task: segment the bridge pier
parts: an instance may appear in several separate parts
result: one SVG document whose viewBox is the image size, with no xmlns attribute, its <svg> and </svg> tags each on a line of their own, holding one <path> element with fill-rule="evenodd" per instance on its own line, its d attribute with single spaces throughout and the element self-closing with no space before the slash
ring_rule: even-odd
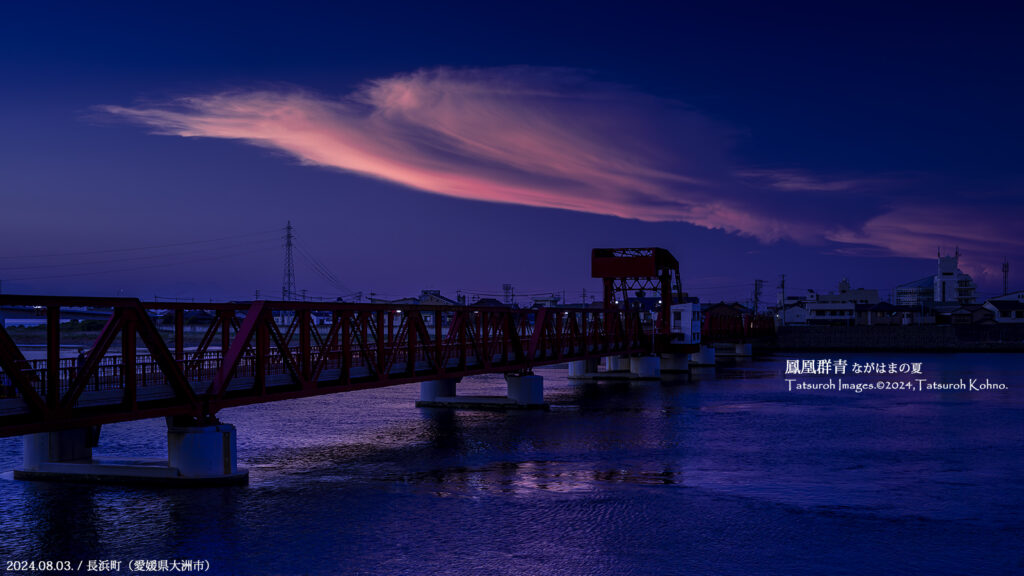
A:
<svg viewBox="0 0 1024 576">
<path fill-rule="evenodd" d="M 543 394 L 543 377 L 530 373 L 525 374 L 506 374 L 505 378 L 507 385 L 507 394 L 509 399 L 520 406 L 545 406 Z"/>
<path fill-rule="evenodd" d="M 659 356 L 637 356 L 630 358 L 630 371 L 634 379 L 660 379 L 661 373 L 661 365 Z"/>
<path fill-rule="evenodd" d="M 248 470 L 237 468 L 235 430 L 232 425 L 216 423 L 201 426 L 190 423 L 174 423 L 168 418 L 168 460 L 140 459 L 94 459 L 92 453 L 99 436 L 99 427 L 72 429 L 24 436 L 24 458 L 22 467 L 13 471 L 14 478 L 21 480 L 69 481 L 120 484 L 201 485 L 245 484 L 248 480 Z"/>
<path fill-rule="evenodd" d="M 23 475 L 25 471 L 38 471 L 46 468 L 48 464 L 57 463 L 80 462 L 88 463 L 92 461 L 92 449 L 96 444 L 100 428 L 95 428 L 83 428 L 40 433 L 25 435 L 23 439 L 23 468 L 15 472 L 15 476 Z"/>
<path fill-rule="evenodd" d="M 689 355 L 685 354 L 661 354 L 661 368 L 663 373 L 684 373 L 689 371 Z"/>
<path fill-rule="evenodd" d="M 737 343 L 735 346 L 735 355 L 738 357 L 752 357 L 752 343 Z"/>
<path fill-rule="evenodd" d="M 605 357 L 605 366 L 607 372 L 630 371 L 630 359 L 626 356 L 613 355 L 611 356 Z"/>
<path fill-rule="evenodd" d="M 690 355 L 690 364 L 698 366 L 714 366 L 716 362 L 714 346 L 706 345 L 702 344 L 699 352 L 694 353 Z"/>
<path fill-rule="evenodd" d="M 599 362 L 597 358 L 569 362 L 569 379 L 591 379 L 597 376 Z"/>
<path fill-rule="evenodd" d="M 237 466 L 236 430 L 233 425 L 220 423 L 205 425 L 189 423 L 185 425 L 177 425 L 168 418 L 168 464 L 171 469 L 177 469 L 179 477 L 198 480 L 207 479 L 247 481 L 248 473 L 244 468 L 240 471 Z"/>
<path fill-rule="evenodd" d="M 462 379 L 458 378 L 444 378 L 446 379 L 428 380 L 420 383 L 420 395 L 418 405 L 421 403 L 427 403 L 438 402 L 440 398 L 452 397 L 456 397 L 456 385 Z"/>
</svg>

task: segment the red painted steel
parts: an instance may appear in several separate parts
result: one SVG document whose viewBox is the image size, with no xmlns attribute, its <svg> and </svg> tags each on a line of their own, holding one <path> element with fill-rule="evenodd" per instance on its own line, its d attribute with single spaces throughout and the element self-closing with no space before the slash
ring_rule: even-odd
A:
<svg viewBox="0 0 1024 576">
<path fill-rule="evenodd" d="M 683 299 L 678 261 L 667 249 L 653 247 L 649 248 L 597 248 L 592 250 L 591 265 L 592 278 L 601 278 L 603 282 L 605 309 L 610 310 L 618 308 L 629 309 L 631 295 L 649 291 L 658 296 L 660 303 L 657 320 L 653 328 L 653 348 L 655 352 L 670 351 L 671 306 Z"/>
<path fill-rule="evenodd" d="M 485 373 L 525 373 L 538 366 L 616 354 L 647 353 L 653 347 L 636 311 L 561 308 L 517 309 L 498 307 L 428 306 L 260 301 L 248 303 L 146 303 L 133 299 L 0 295 L 0 307 L 39 307 L 46 310 L 46 359 L 28 360 L 7 330 L 0 324 L 0 437 L 164 416 L 187 417 L 210 422 L 222 408 L 408 383 L 438 378 L 455 378 Z M 111 314 L 87 353 L 78 358 L 60 358 L 61 310 L 76 307 L 108 308 Z M 209 322 L 195 347 L 187 348 L 185 335 L 197 313 L 200 325 Z M 153 321 L 158 312 L 167 322 Z"/>
</svg>

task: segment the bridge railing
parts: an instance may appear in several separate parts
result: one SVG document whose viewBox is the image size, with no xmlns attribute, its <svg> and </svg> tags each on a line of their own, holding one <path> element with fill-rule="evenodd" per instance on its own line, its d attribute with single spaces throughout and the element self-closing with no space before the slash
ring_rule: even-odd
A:
<svg viewBox="0 0 1024 576">
<path fill-rule="evenodd" d="M 526 372 L 535 366 L 616 353 L 649 351 L 650 340 L 636 312 L 593 309 L 514 309 L 501 307 L 429 306 L 293 302 L 193 303 L 145 303 L 135 300 L 0 295 L 0 304 L 7 312 L 21 305 L 35 314 L 45 311 L 46 327 L 11 334 L 0 325 L 0 435 L 157 416 L 186 415 L 207 419 L 223 407 L 487 372 Z M 105 322 L 93 327 L 61 322 L 62 308 L 85 306 L 110 312 Z M 15 337 L 45 341 L 42 358 L 27 358 Z M 61 346 L 68 343 L 83 350 L 73 358 L 63 357 Z"/>
</svg>

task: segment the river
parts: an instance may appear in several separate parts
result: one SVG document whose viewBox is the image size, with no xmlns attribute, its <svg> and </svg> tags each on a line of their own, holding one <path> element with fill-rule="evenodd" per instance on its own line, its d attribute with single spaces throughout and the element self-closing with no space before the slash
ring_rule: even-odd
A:
<svg viewBox="0 0 1024 576">
<path fill-rule="evenodd" d="M 119 560 L 126 575 L 131 560 L 199 559 L 209 561 L 209 574 L 564 574 L 883 575 L 1024 574 L 1024 364 L 1018 354 L 869 354 L 834 353 L 780 356 L 695 372 L 692 376 L 663 381 L 578 383 L 568 380 L 565 368 L 540 369 L 551 411 L 499 413 L 414 408 L 417 384 L 224 410 L 221 419 L 238 427 L 239 464 L 252 472 L 249 486 L 211 489 L 158 489 L 0 480 L 0 561 Z M 930 391 L 926 390 L 789 391 L 786 359 L 842 359 L 848 362 L 921 363 L 923 379 L 945 382 L 974 377 L 1007 384 L 1007 390 Z M 104 426 L 97 456 L 166 456 L 165 424 L 160 419 Z M 486 376 L 460 383 L 459 394 L 492 394 L 505 390 L 501 376 Z M 21 462 L 21 438 L 0 438 L 0 470 L 10 470 Z M 874 382 L 882 376 L 846 374 L 845 379 Z"/>
</svg>

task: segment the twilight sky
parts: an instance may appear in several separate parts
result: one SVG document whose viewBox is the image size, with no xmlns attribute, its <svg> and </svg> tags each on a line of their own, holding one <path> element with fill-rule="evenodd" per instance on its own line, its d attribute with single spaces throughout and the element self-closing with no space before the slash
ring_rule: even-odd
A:
<svg viewBox="0 0 1024 576">
<path fill-rule="evenodd" d="M 589 249 L 598 246 L 664 246 L 680 258 L 685 288 L 707 299 L 748 299 L 754 278 L 764 279 L 769 297 L 784 273 L 788 292 L 833 289 L 841 278 L 883 291 L 934 272 L 936 249 L 961 248 L 961 267 L 975 276 L 984 294 L 1000 292 L 1002 259 L 1011 262 L 1011 288 L 1024 271 L 1024 240 L 1017 230 L 1023 216 L 1024 49 L 1015 24 L 1023 14 L 1006 4 L 955 8 L 831 3 L 676 5 L 514 3 L 507 6 L 297 3 L 214 9 L 204 3 L 127 3 L 102 11 L 81 4 L 32 4 L 0 6 L 0 218 L 0 280 L 4 293 L 124 294 L 142 297 L 245 298 L 280 295 L 285 220 L 298 228 L 297 285 L 313 296 L 331 296 L 359 290 L 397 298 L 429 288 L 489 295 L 509 281 L 518 293 L 565 292 L 571 302 L 600 288 L 588 275 Z"/>
</svg>

